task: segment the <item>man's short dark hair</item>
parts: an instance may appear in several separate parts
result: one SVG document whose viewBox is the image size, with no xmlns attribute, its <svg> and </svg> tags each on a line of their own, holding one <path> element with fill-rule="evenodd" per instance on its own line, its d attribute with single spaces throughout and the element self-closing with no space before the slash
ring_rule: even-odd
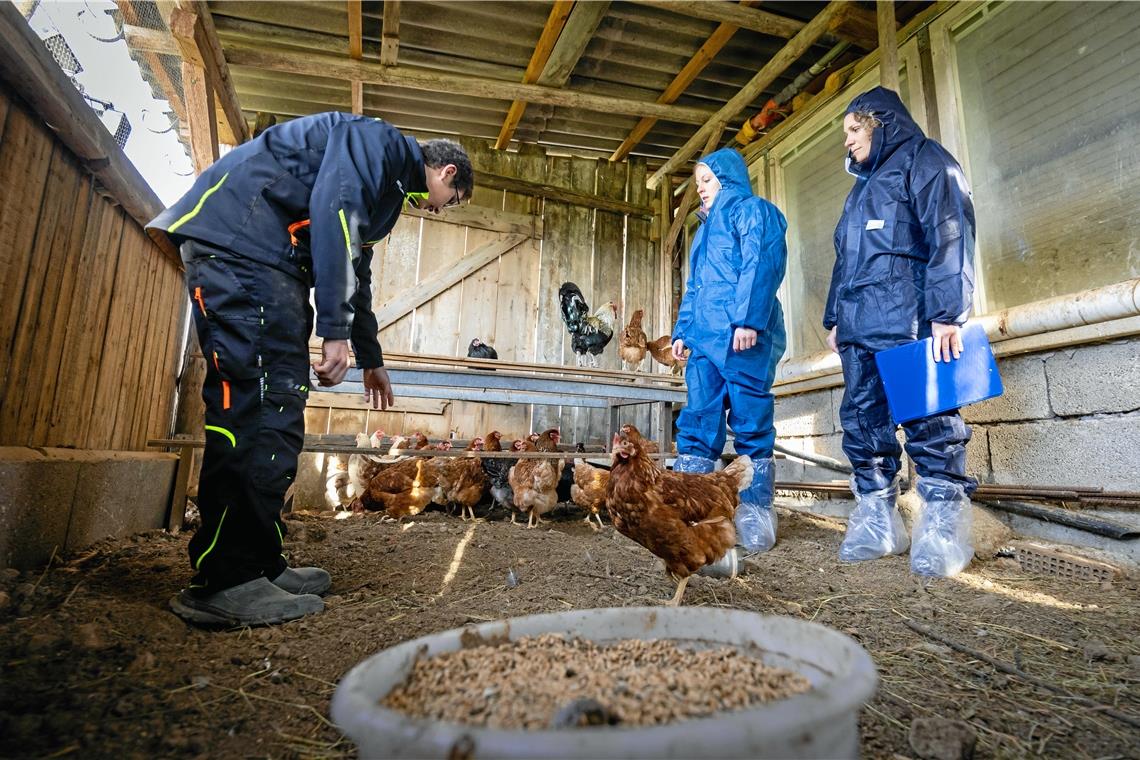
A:
<svg viewBox="0 0 1140 760">
<path fill-rule="evenodd" d="M 435 139 L 419 143 L 426 165 L 433 168 L 438 168 L 451 164 L 456 165 L 456 172 L 452 186 L 466 197 L 470 197 L 474 184 L 473 169 L 465 149 L 457 142 L 447 139 Z"/>
</svg>

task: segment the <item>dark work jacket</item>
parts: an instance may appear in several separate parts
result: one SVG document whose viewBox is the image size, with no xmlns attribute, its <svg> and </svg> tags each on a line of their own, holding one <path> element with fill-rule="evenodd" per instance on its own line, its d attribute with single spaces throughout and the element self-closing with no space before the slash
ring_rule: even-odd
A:
<svg viewBox="0 0 1140 760">
<path fill-rule="evenodd" d="M 190 191 L 151 222 L 147 228 L 165 231 L 177 243 L 179 237 L 199 239 L 287 272 L 312 284 L 315 289 L 316 335 L 326 339 L 351 339 L 359 367 L 375 367 L 383 365 L 371 303 L 371 246 L 385 237 L 396 223 L 407 194 L 424 195 L 426 188 L 424 161 L 418 144 L 381 120 L 332 112 L 295 119 L 268 129 L 257 138 L 233 149 L 199 176 Z M 293 246 L 288 229 L 291 224 L 310 218 L 309 245 Z"/>
<path fill-rule="evenodd" d="M 753 194 L 744 161 L 738 152 L 726 147 L 701 159 L 722 185 L 703 219 L 691 243 L 689 275 L 672 338 L 681 339 L 694 353 L 706 356 L 723 373 L 741 372 L 770 385 L 776 365 L 785 350 L 786 341 L 782 310 L 776 295 L 786 270 L 786 219 L 775 205 Z M 732 350 L 733 333 L 736 327 L 752 328 L 758 333 L 756 346 L 738 353 Z"/>
<path fill-rule="evenodd" d="M 825 329 L 838 325 L 837 342 L 879 350 L 930 335 L 930 322 L 961 325 L 968 318 L 973 296 L 974 212 L 969 188 L 959 163 L 936 141 L 926 138 L 894 91 L 878 87 L 854 98 L 846 113 L 870 111 L 883 123 L 873 131 L 871 152 L 867 160 L 859 164 L 848 157 L 848 171 L 857 177 L 834 234 L 836 258 L 823 321 Z"/>
</svg>

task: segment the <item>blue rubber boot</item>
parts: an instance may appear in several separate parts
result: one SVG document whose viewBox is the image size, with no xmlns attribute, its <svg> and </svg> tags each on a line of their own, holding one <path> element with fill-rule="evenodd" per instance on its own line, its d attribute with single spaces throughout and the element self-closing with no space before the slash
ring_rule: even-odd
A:
<svg viewBox="0 0 1140 760">
<path fill-rule="evenodd" d="M 898 491 L 898 477 L 888 487 L 867 493 L 860 493 L 852 480 L 852 490 L 856 499 L 856 506 L 848 518 L 846 533 L 839 550 L 839 556 L 842 561 L 853 562 L 872 560 L 893 554 L 901 554 L 907 550 L 909 543 L 904 524 L 896 506 Z"/>
<path fill-rule="evenodd" d="M 974 553 L 971 539 L 972 505 L 961 484 L 936 478 L 919 478 L 918 490 L 924 508 L 914 527 L 911 555 L 911 571 L 919 575 L 949 577 L 955 575 L 969 565 Z"/>
<path fill-rule="evenodd" d="M 738 540 L 749 554 L 761 553 L 770 550 L 776 542 L 777 516 L 773 507 L 774 495 L 774 457 L 753 459 L 753 479 L 749 487 L 740 493 L 740 502 L 735 518 Z"/>
</svg>

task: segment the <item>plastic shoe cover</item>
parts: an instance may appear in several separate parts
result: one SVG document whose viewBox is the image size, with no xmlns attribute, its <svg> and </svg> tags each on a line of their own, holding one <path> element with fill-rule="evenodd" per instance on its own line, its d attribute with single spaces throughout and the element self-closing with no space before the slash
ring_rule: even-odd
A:
<svg viewBox="0 0 1140 760">
<path fill-rule="evenodd" d="M 188 622 L 204 625 L 247 626 L 276 624 L 299 618 L 305 615 L 320 612 L 324 609 L 324 602 L 319 596 L 307 594 L 303 595 L 294 595 L 280 588 L 263 576 L 242 584 L 205 596 L 198 596 L 185 589 L 169 601 L 173 611 Z"/>
<path fill-rule="evenodd" d="M 739 543 L 750 553 L 761 553 L 770 550 L 776 542 L 777 516 L 773 508 L 774 486 L 774 458 L 753 459 L 753 479 L 751 485 L 740 494 L 740 504 L 735 515 L 735 521 Z"/>
<path fill-rule="evenodd" d="M 331 584 L 331 577 L 327 571 L 317 567 L 309 567 L 291 568 L 287 567 L 281 574 L 272 580 L 274 585 L 292 594 L 310 594 L 323 595 L 329 588 Z"/>
<path fill-rule="evenodd" d="M 701 473 L 709 473 L 714 471 L 716 462 L 714 460 L 694 455 L 682 454 L 677 457 L 674 463 L 673 472 Z"/>
<path fill-rule="evenodd" d="M 892 554 L 901 554 L 907 550 L 909 543 L 904 523 L 896 507 L 898 491 L 898 479 L 886 488 L 865 494 L 858 493 L 853 484 L 852 489 L 856 497 L 857 504 L 848 519 L 845 537 L 839 549 L 839 558 L 847 563 L 877 559 Z"/>
<path fill-rule="evenodd" d="M 699 569 L 696 574 L 708 577 L 730 579 L 745 574 L 746 570 L 742 549 L 738 547 L 733 547 L 720 559 Z"/>
<path fill-rule="evenodd" d="M 949 577 L 957 574 L 969 564 L 974 554 L 970 536 L 972 517 L 972 506 L 961 484 L 934 478 L 919 479 L 918 489 L 923 505 L 923 511 L 915 525 L 911 553 L 911 571 L 919 575 Z"/>
</svg>

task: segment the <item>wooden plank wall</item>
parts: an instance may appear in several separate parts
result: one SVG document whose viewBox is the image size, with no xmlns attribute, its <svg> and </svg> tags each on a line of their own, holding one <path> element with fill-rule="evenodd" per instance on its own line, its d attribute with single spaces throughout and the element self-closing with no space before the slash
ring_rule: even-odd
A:
<svg viewBox="0 0 1140 760">
<path fill-rule="evenodd" d="M 502 191 L 476 187 L 471 204 L 516 213 L 542 215 L 544 228 L 543 240 L 529 239 L 380 332 L 380 341 L 385 350 L 463 356 L 472 337 L 493 345 L 503 360 L 574 366 L 575 360 L 560 314 L 557 291 L 565 280 L 577 283 L 594 311 L 610 300 L 619 306 L 618 332 L 636 308 L 645 309 L 644 325 L 653 338 L 663 333 L 659 283 L 662 277 L 656 242 L 649 240 L 653 221 Z M 562 429 L 564 442 L 606 442 L 611 433 L 606 412 L 568 407 L 450 402 L 439 415 L 417 411 L 380 413 L 353 408 L 311 408 L 307 414 L 307 432 L 345 434 L 382 429 L 391 434 L 420 430 L 433 437 L 469 438 L 498 428 L 507 438 L 555 426 Z M 398 293 L 451 266 L 464 253 L 501 238 L 504 234 L 404 215 L 387 240 L 376 248 L 373 266 L 374 305 L 378 307 Z M 643 163 L 546 156 L 541 149 L 528 145 L 516 153 L 496 151 L 482 141 L 465 143 L 477 171 L 517 177 L 650 206 Z M 621 369 L 617 334 L 598 360 L 602 368 Z M 648 407 L 631 407 L 622 417 L 648 431 L 652 419 Z M 648 359 L 642 366 L 645 371 L 659 371 Z"/>
<path fill-rule="evenodd" d="M 146 450 L 146 438 L 169 436 L 186 300 L 180 266 L 160 251 L 122 208 L 103 195 L 75 157 L 13 92 L 0 86 L 0 282 L 0 445 L 73 447 L 85 449 Z"/>
</svg>

